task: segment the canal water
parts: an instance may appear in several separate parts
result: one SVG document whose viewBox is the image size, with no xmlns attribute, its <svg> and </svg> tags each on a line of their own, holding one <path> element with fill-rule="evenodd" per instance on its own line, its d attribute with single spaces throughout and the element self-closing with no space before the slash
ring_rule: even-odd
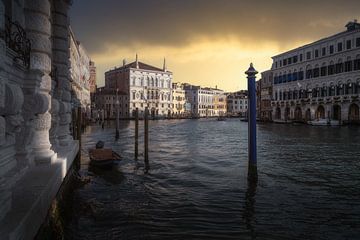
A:
<svg viewBox="0 0 360 240">
<path fill-rule="evenodd" d="M 150 169 L 149 174 L 144 174 L 143 155 L 138 161 L 134 161 L 134 122 L 121 121 L 120 141 L 114 142 L 115 129 L 106 124 L 104 130 L 99 126 L 89 126 L 83 137 L 83 155 L 80 173 L 86 183 L 74 191 L 69 208 L 72 212 L 65 233 L 67 239 L 267 239 L 360 239 L 360 128 L 352 127 L 316 127 L 301 125 L 258 124 L 258 170 L 259 178 L 257 184 L 247 184 L 247 123 L 234 119 L 219 122 L 212 118 L 198 120 L 174 120 L 150 121 L 149 153 Z M 112 147 L 125 158 L 112 170 L 102 170 L 89 168 L 87 157 L 87 149 L 93 147 L 98 140 L 106 141 L 106 147 Z M 140 121 L 140 153 L 142 153 L 143 125 Z"/>
</svg>

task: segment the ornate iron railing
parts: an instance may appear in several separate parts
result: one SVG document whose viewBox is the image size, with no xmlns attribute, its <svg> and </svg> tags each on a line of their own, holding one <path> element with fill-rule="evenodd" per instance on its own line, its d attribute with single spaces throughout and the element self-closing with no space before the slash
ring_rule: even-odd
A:
<svg viewBox="0 0 360 240">
<path fill-rule="evenodd" d="M 26 68 L 30 68 L 30 61 L 31 43 L 29 39 L 28 39 L 25 31 L 18 22 L 12 22 L 10 18 L 6 16 L 5 33 L 5 41 L 7 46 L 11 49 L 18 55 L 14 57 L 14 60 L 21 60 Z"/>
</svg>

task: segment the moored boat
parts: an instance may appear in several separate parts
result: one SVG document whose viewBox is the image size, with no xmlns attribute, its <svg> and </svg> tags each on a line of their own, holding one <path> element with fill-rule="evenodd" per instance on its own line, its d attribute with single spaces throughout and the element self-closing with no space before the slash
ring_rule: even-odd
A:
<svg viewBox="0 0 360 240">
<path fill-rule="evenodd" d="M 107 149 L 103 148 L 104 146 L 104 142 L 100 141 L 96 143 L 96 148 L 92 149 L 89 150 L 89 153 L 90 163 L 92 166 L 105 167 L 111 167 L 114 163 L 115 161 L 120 160 L 121 160 L 121 156 L 117 153 L 115 152 L 111 149 Z"/>
</svg>

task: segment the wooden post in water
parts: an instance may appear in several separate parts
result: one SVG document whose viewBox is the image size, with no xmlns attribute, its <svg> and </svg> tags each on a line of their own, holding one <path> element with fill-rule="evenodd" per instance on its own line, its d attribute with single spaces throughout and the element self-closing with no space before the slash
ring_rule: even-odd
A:
<svg viewBox="0 0 360 240">
<path fill-rule="evenodd" d="M 256 74 L 258 73 L 254 68 L 252 62 L 249 68 L 246 72 L 248 80 L 248 96 L 249 100 L 248 115 L 248 149 L 249 153 L 248 166 L 248 179 L 257 179 L 257 162 L 256 129 L 256 82 L 255 84 L 256 78 Z"/>
<path fill-rule="evenodd" d="M 148 124 L 149 112 L 148 107 L 145 108 L 144 123 L 144 158 L 145 168 L 145 172 L 148 172 L 149 168 L 148 150 Z"/>
<path fill-rule="evenodd" d="M 138 108 L 136 108 L 135 113 L 135 160 L 139 159 L 138 158 L 138 139 L 139 117 L 139 112 Z"/>
</svg>

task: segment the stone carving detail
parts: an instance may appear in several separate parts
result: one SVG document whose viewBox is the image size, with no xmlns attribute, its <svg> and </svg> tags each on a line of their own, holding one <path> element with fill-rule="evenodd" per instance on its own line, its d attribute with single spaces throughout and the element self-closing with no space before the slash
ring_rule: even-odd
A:
<svg viewBox="0 0 360 240">
<path fill-rule="evenodd" d="M 22 107 L 24 101 L 24 97 L 22 91 L 19 86 L 11 84 L 4 84 L 5 86 L 5 95 L 4 93 L 5 99 L 4 103 L 5 102 L 3 107 L 0 107 L 0 114 L 3 115 L 14 115 L 19 114 Z"/>
<path fill-rule="evenodd" d="M 27 100 L 24 104 L 24 111 L 27 112 L 37 114 L 42 114 L 48 111 L 50 103 L 49 100 L 49 96 L 48 94 L 36 93 L 32 96 L 29 96 Z"/>
<path fill-rule="evenodd" d="M 10 135 L 11 136 L 15 136 L 15 134 L 20 132 L 21 130 L 21 126 L 24 121 L 23 117 L 20 115 L 8 115 L 10 116 L 6 116 L 6 134 Z"/>
<path fill-rule="evenodd" d="M 43 114 L 39 114 L 38 116 L 39 117 L 34 120 L 34 126 L 35 130 L 41 131 L 44 130 L 49 130 L 51 126 L 51 114 L 48 112 L 47 112 Z"/>
</svg>

